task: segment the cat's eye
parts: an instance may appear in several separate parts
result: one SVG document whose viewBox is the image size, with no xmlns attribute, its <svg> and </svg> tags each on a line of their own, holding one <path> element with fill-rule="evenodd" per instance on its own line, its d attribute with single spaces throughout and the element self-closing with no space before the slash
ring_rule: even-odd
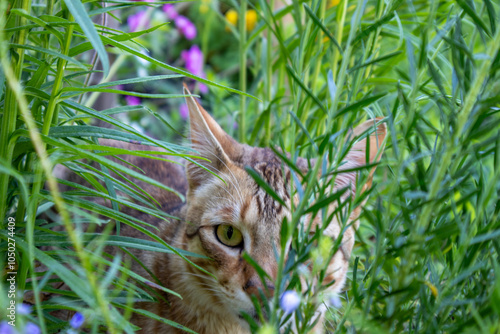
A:
<svg viewBox="0 0 500 334">
<path fill-rule="evenodd" d="M 236 247 L 240 246 L 243 242 L 243 237 L 240 231 L 230 225 L 220 225 L 216 226 L 216 235 L 218 240 L 223 244 L 230 247 Z"/>
</svg>

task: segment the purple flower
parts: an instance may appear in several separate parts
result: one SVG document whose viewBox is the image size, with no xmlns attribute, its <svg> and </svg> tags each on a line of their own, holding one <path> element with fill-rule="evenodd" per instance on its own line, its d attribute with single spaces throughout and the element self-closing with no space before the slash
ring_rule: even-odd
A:
<svg viewBox="0 0 500 334">
<path fill-rule="evenodd" d="M 195 25 L 194 24 L 190 24 L 184 27 L 183 33 L 188 40 L 193 40 L 197 35 L 197 30 Z"/>
<path fill-rule="evenodd" d="M 166 4 L 163 6 L 163 10 L 167 17 L 168 18 L 174 20 L 176 19 L 179 14 L 177 12 L 174 5 L 170 4 Z"/>
<path fill-rule="evenodd" d="M 81 313 L 77 312 L 78 313 L 75 313 L 69 323 L 72 328 L 76 329 L 80 328 L 83 324 L 85 320 L 85 318 Z"/>
<path fill-rule="evenodd" d="M 125 96 L 125 98 L 127 105 L 132 106 L 139 105 L 141 102 L 140 98 L 135 96 Z"/>
<path fill-rule="evenodd" d="M 181 57 L 186 63 L 186 69 L 193 74 L 197 76 L 204 76 L 203 68 L 203 64 L 204 60 L 203 54 L 197 45 L 193 45 L 189 50 L 182 51 Z"/>
<path fill-rule="evenodd" d="M 17 311 L 18 313 L 23 315 L 27 315 L 31 313 L 31 306 L 27 304 L 23 303 L 17 306 Z"/>
<path fill-rule="evenodd" d="M 197 30 L 195 25 L 186 17 L 181 15 L 177 15 L 175 19 L 175 23 L 177 28 L 187 39 L 191 40 L 195 38 L 197 34 Z"/>
<path fill-rule="evenodd" d="M 300 297 L 297 293 L 297 292 L 289 290 L 284 292 L 280 299 L 280 307 L 288 314 L 293 312 L 299 307 L 300 303 Z"/>
<path fill-rule="evenodd" d="M 130 32 L 132 32 L 136 31 L 139 27 L 140 26 L 149 26 L 149 22 L 146 22 L 147 17 L 145 11 L 140 11 L 135 14 L 132 15 L 127 18 L 127 23 L 129 27 Z"/>
<path fill-rule="evenodd" d="M 183 119 L 187 119 L 189 114 L 189 109 L 187 105 L 188 104 L 181 104 L 179 108 L 179 113 L 180 115 Z"/>
<path fill-rule="evenodd" d="M 15 332 L 13 327 L 6 322 L 8 321 L 2 321 L 0 324 L 0 334 L 14 334 Z"/>
<path fill-rule="evenodd" d="M 25 325 L 24 329 L 24 333 L 27 334 L 39 334 L 41 333 L 40 329 L 36 324 L 29 322 Z"/>
<path fill-rule="evenodd" d="M 201 83 L 199 83 L 199 89 L 201 93 L 206 94 L 208 93 L 208 88 L 205 84 Z M 205 78 L 204 73 L 202 77 Z"/>
<path fill-rule="evenodd" d="M 187 25 L 191 24 L 191 22 L 187 17 L 180 15 L 178 15 L 175 19 L 175 23 L 177 28 L 182 31 Z"/>
<path fill-rule="evenodd" d="M 337 294 L 332 294 L 328 299 L 328 304 L 333 307 L 338 309 L 342 307 L 342 303 L 340 299 Z"/>
<path fill-rule="evenodd" d="M 193 74 L 197 76 L 202 78 L 206 78 L 206 75 L 203 69 L 204 63 L 204 55 L 200 49 L 197 45 L 193 45 L 189 50 L 185 50 L 181 52 L 181 58 L 185 61 L 186 65 L 186 69 Z M 208 88 L 204 83 L 199 83 L 199 88 L 200 92 L 204 94 L 208 93 Z"/>
</svg>

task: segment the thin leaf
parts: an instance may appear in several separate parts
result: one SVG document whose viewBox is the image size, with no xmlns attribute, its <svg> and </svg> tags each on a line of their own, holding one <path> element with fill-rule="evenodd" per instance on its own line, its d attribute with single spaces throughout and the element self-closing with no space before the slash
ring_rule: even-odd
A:
<svg viewBox="0 0 500 334">
<path fill-rule="evenodd" d="M 100 58 L 103 68 L 105 77 L 109 72 L 109 60 L 108 55 L 105 49 L 100 37 L 96 30 L 92 21 L 87 13 L 83 4 L 80 0 L 63 0 L 71 13 L 93 46 Z"/>
</svg>

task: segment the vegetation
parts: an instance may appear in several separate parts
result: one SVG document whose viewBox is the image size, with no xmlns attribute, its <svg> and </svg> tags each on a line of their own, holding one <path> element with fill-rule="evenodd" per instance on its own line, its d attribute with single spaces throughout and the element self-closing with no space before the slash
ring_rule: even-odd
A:
<svg viewBox="0 0 500 334">
<path fill-rule="evenodd" d="M 369 118 L 384 117 L 388 130 L 385 153 L 377 169 L 372 190 L 345 203 L 336 214 L 344 223 L 349 212 L 370 196 L 362 211 L 346 290 L 328 311 L 327 327 L 333 332 L 363 333 L 438 332 L 500 333 L 500 300 L 500 35 L 498 2 L 489 0 L 424 1 L 382 0 L 291 1 L 287 6 L 275 0 L 185 2 L 169 8 L 166 2 L 51 0 L 0 0 L 0 218 L 0 250 L 8 255 L 11 238 L 15 240 L 15 267 L 6 255 L 0 259 L 3 271 L 0 287 L 0 319 L 9 321 L 7 308 L 12 300 L 33 302 L 33 309 L 18 308 L 16 330 L 32 334 L 35 327 L 45 333 L 85 330 L 90 332 L 131 333 L 136 329 L 129 321 L 136 300 L 156 298 L 150 282 L 130 271 L 127 262 L 105 255 L 104 245 L 172 252 L 179 252 L 143 227 L 148 223 L 120 213 L 119 207 L 133 206 L 151 215 L 168 218 L 146 192 L 109 173 L 134 176 L 162 188 L 166 188 L 135 169 L 117 164 L 105 156 L 123 154 L 119 149 L 97 145 L 100 138 L 147 143 L 183 157 L 194 153 L 178 145 L 183 124 L 181 80 L 196 79 L 195 91 L 229 133 L 249 145 L 280 147 L 292 154 L 288 163 L 293 171 L 295 156 L 319 158 L 323 163 L 305 177 L 302 185 L 294 178 L 300 200 L 290 221 L 282 224 L 283 250 L 292 244 L 289 260 L 279 259 L 281 271 L 276 283 L 277 291 L 261 324 L 250 322 L 254 332 L 273 333 L 295 313 L 295 329 L 304 334 L 313 326 L 315 309 L 328 298 L 321 289 L 299 287 L 302 264 L 309 260 L 317 265 L 306 281 L 323 280 L 322 259 L 333 255 L 340 242 L 328 243 L 317 233 L 310 235 L 302 229 L 305 214 L 326 215 L 326 206 L 340 197 L 327 191 L 334 177 L 318 181 L 314 175 L 322 168 L 323 175 L 335 176 L 348 147 L 346 130 Z M 110 226 L 128 224 L 153 236 L 154 242 L 123 238 L 104 228 L 104 233 L 82 232 L 83 224 Z M 58 163 L 84 178 L 92 188 L 57 179 L 52 170 Z M 283 309 L 279 299 L 288 289 L 300 292 L 301 303 L 296 310 Z M 101 111 L 93 107 L 99 94 L 124 96 L 116 105 Z M 16 298 L 7 297 L 11 285 L 6 279 L 16 270 Z M 76 310 L 78 318 L 60 319 L 53 311 Z M 110 200 L 111 208 L 89 202 L 89 196 Z M 359 170 L 358 184 L 366 181 L 369 166 Z M 58 183 L 74 187 L 71 191 L 59 192 Z M 118 28 L 109 28 L 110 21 L 124 19 Z M 103 73 L 99 82 L 90 83 L 91 75 Z M 197 30 L 176 18 L 180 13 Z M 130 151 L 133 155 L 155 155 L 150 152 Z M 15 218 L 15 229 L 9 229 L 9 217 Z M 143 125 L 144 132 L 128 123 Z M 97 120 L 110 126 L 91 125 Z"/>
</svg>

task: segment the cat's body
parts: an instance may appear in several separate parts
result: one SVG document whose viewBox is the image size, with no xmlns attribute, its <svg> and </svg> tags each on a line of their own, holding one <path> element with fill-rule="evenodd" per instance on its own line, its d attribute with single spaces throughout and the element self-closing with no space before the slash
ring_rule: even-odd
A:
<svg viewBox="0 0 500 334">
<path fill-rule="evenodd" d="M 290 211 L 276 201 L 261 188 L 244 169 L 248 166 L 254 169 L 290 207 L 293 192 L 289 187 L 290 171 L 269 148 L 256 148 L 240 144 L 226 134 L 201 106 L 192 98 L 187 98 L 190 116 L 190 139 L 193 146 L 205 160 L 196 159 L 197 164 L 188 161 L 185 168 L 177 164 L 131 156 L 126 158 L 127 162 L 137 165 L 150 177 L 159 181 L 185 195 L 186 203 L 171 193 L 139 182 L 138 186 L 148 191 L 160 204 L 164 211 L 180 219 L 166 221 L 133 211 L 128 213 L 160 229 L 159 236 L 173 246 L 205 257 L 190 257 L 191 261 L 211 274 L 204 273 L 176 255 L 141 251 L 134 252 L 140 261 L 153 272 L 163 286 L 181 295 L 182 299 L 166 292 L 160 292 L 159 302 L 143 302 L 136 306 L 187 327 L 201 334 L 229 334 L 250 333 L 249 326 L 241 315 L 243 311 L 257 319 L 251 297 L 263 291 L 269 296 L 274 295 L 273 281 L 276 277 L 278 268 L 275 250 L 279 249 L 281 225 L 284 217 L 291 217 Z M 348 267 L 349 258 L 354 242 L 354 229 L 351 225 L 344 233 L 341 246 L 330 263 L 324 283 L 334 282 L 329 289 L 333 292 L 339 292 L 344 284 Z M 142 315 L 134 315 L 132 322 L 143 329 L 139 333 L 156 334 L 182 333 L 182 330 Z M 376 148 L 381 148 L 386 133 L 384 125 L 377 125 L 373 120 L 365 123 L 354 131 L 355 136 L 373 126 L 376 135 L 369 136 L 371 150 L 369 156 L 370 164 L 379 158 Z M 365 151 L 367 139 L 363 139 L 353 146 L 347 157 L 346 169 L 363 165 L 367 162 Z M 355 193 L 356 172 L 338 174 L 335 189 L 348 186 L 349 190 L 344 197 Z M 254 268 L 242 258 L 243 251 L 247 253 L 268 273 L 270 279 L 264 285 Z M 339 236 L 341 228 L 337 221 L 333 221 L 323 234 L 335 239 Z M 298 168 L 305 173 L 314 162 L 299 158 L 296 163 Z M 140 233 L 129 227 L 124 227 L 121 234 L 141 238 Z M 104 143 L 134 149 L 153 149 L 122 143 Z M 149 276 L 137 263 L 132 269 L 143 275 Z M 311 228 L 312 232 L 322 222 L 316 217 Z M 351 221 L 355 220 L 359 212 L 357 208 L 351 216 Z M 206 171 L 213 171 L 218 177 Z M 321 331 L 321 324 L 316 327 Z"/>
</svg>

